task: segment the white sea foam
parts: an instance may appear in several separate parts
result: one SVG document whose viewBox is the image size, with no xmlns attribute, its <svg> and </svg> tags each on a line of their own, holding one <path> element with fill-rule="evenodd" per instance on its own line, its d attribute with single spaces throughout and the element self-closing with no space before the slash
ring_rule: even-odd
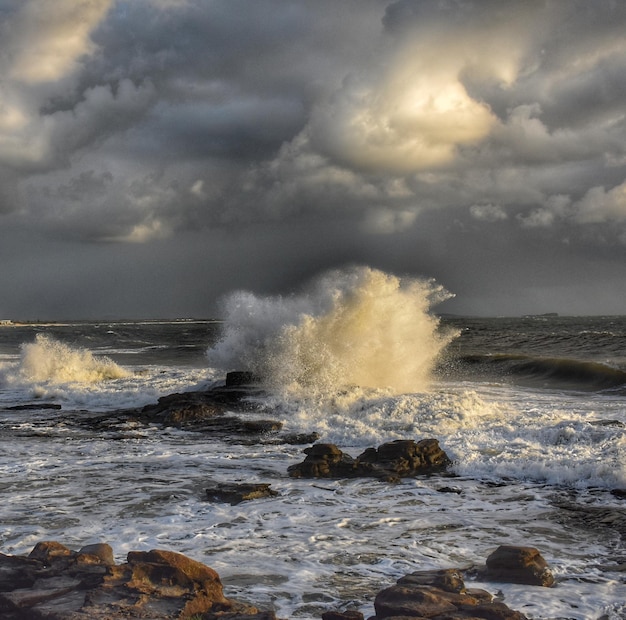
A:
<svg viewBox="0 0 626 620">
<path fill-rule="evenodd" d="M 33 382 L 65 383 L 74 382 L 89 383 L 122 378 L 128 376 L 129 372 L 105 356 L 95 356 L 87 349 L 70 346 L 43 334 L 38 334 L 33 343 L 26 343 L 21 346 L 21 358 L 18 373 L 22 380 Z"/>
<path fill-rule="evenodd" d="M 370 268 L 358 267 L 327 273 L 312 283 L 303 293 L 286 297 L 259 297 L 247 292 L 236 292 L 223 301 L 224 338 L 207 352 L 210 364 L 228 370 L 250 370 L 276 389 L 316 395 L 334 393 L 347 385 L 374 388 L 387 388 L 396 393 L 423 389 L 427 387 L 436 358 L 454 335 L 440 332 L 438 319 L 429 312 L 432 306 L 450 296 L 444 289 L 432 281 L 399 278 Z"/>
</svg>

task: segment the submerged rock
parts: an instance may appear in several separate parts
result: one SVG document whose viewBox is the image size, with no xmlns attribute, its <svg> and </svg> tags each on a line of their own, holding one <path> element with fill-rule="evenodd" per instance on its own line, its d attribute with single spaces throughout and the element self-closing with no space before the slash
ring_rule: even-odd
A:
<svg viewBox="0 0 626 620">
<path fill-rule="evenodd" d="M 278 495 L 278 492 L 271 489 L 270 484 L 262 483 L 217 483 L 206 489 L 207 498 L 211 501 L 217 501 L 229 503 L 235 505 L 245 501 L 269 497 L 274 497 Z"/>
<path fill-rule="evenodd" d="M 369 448 L 355 459 L 341 451 L 335 444 L 316 444 L 304 450 L 306 457 L 302 463 L 288 467 L 290 477 L 334 478 L 347 477 L 374 477 L 393 482 L 405 477 L 438 472 L 445 470 L 451 462 L 436 439 L 429 438 L 416 442 L 412 440 L 398 440 L 383 444 L 377 448 Z"/>
</svg>

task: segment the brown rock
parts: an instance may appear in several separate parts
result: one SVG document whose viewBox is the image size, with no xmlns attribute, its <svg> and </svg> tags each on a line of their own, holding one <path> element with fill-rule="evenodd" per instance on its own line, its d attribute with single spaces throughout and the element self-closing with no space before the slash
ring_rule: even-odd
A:
<svg viewBox="0 0 626 620">
<path fill-rule="evenodd" d="M 456 569 L 446 569 L 444 570 L 420 571 L 402 577 L 397 584 L 380 592 L 375 599 L 376 616 L 373 620 L 409 618 L 413 620 L 420 618 L 428 618 L 432 620 L 526 620 L 525 616 L 509 608 L 501 602 L 493 601 L 492 595 L 483 590 L 466 588 L 460 571 Z"/>
<path fill-rule="evenodd" d="M 330 611 L 322 613 L 322 620 L 364 620 L 364 615 L 357 610 L 347 610 L 343 612 L 335 611 Z"/>
<path fill-rule="evenodd" d="M 36 545 L 28 556 L 31 559 L 38 560 L 46 564 L 49 564 L 59 558 L 67 559 L 75 556 L 77 554 L 58 542 L 52 541 L 43 541 L 36 544 Z"/>
<path fill-rule="evenodd" d="M 437 440 L 431 438 L 416 442 L 412 440 L 399 440 L 383 444 L 378 448 L 367 448 L 356 460 L 344 453 L 334 444 L 317 443 L 303 451 L 308 455 L 303 462 L 287 468 L 291 477 L 329 478 L 362 476 L 367 477 L 375 477 L 389 481 L 396 481 L 403 477 L 432 473 L 443 470 L 450 464 L 450 460 L 440 447 Z"/>
<path fill-rule="evenodd" d="M 486 559 L 486 569 L 481 574 L 482 578 L 493 581 L 550 587 L 554 585 L 555 580 L 545 560 L 537 549 L 532 547 L 501 545 Z"/>
<path fill-rule="evenodd" d="M 84 546 L 79 551 L 76 560 L 78 562 L 102 564 L 109 566 L 113 566 L 115 564 L 112 547 L 105 543 L 98 543 Z"/>
<path fill-rule="evenodd" d="M 279 494 L 270 488 L 270 484 L 262 483 L 218 483 L 213 486 L 206 489 L 207 496 L 209 500 L 226 502 L 235 505 L 245 501 L 267 497 L 274 497 Z"/>
<path fill-rule="evenodd" d="M 235 603 L 224 596 L 220 578 L 214 570 L 181 554 L 162 550 L 129 553 L 127 563 L 114 565 L 111 547 L 105 544 L 86 545 L 78 553 L 56 542 L 42 542 L 37 545 L 28 557 L 0 555 L 0 617 L 4 620 L 119 620 L 131 617 L 159 620 L 182 619 L 197 614 L 209 613 L 233 620 L 247 616 L 256 620 L 275 620 L 254 607 Z"/>
<path fill-rule="evenodd" d="M 324 478 L 350 476 L 354 475 L 355 462 L 353 458 L 343 452 L 334 444 L 318 443 L 304 450 L 306 457 L 302 463 L 289 467 L 288 472 L 291 477 Z"/>
<path fill-rule="evenodd" d="M 466 591 L 465 585 L 461 571 L 454 569 L 444 569 L 440 570 L 432 570 L 420 571 L 409 574 L 401 578 L 396 582 L 400 585 L 414 586 L 425 585 L 433 586 L 448 592 L 462 593 Z"/>
</svg>

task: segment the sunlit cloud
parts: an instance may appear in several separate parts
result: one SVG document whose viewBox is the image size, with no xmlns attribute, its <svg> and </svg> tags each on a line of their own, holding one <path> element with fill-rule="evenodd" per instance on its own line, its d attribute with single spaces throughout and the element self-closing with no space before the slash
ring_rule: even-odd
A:
<svg viewBox="0 0 626 620">
<path fill-rule="evenodd" d="M 18 14 L 14 18 L 12 25 L 12 41 L 14 50 L 9 75 L 11 79 L 27 83 L 50 82 L 57 80 L 76 70 L 78 63 L 83 56 L 94 53 L 95 47 L 89 36 L 91 32 L 98 24 L 112 5 L 112 0 L 57 0 L 53 2 L 42 2 L 35 0 L 22 0 Z"/>
<path fill-rule="evenodd" d="M 626 182 L 614 187 L 607 191 L 604 187 L 592 187 L 579 202 L 575 205 L 576 211 L 576 218 L 579 222 L 584 223 L 622 222 L 626 221 Z"/>
</svg>

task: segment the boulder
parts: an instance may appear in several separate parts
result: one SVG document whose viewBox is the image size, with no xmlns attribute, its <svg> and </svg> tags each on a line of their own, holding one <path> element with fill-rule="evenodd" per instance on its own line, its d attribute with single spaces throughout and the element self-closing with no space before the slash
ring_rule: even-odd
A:
<svg viewBox="0 0 626 620">
<path fill-rule="evenodd" d="M 355 459 L 341 451 L 335 444 L 319 443 L 304 450 L 306 457 L 302 463 L 290 466 L 288 470 L 290 477 L 325 478 L 358 477 L 375 477 L 389 481 L 397 481 L 403 477 L 434 473 L 445 470 L 451 461 L 440 447 L 436 439 L 429 438 L 416 442 L 412 440 L 399 440 L 383 444 L 377 448 L 368 448 Z"/>
<path fill-rule="evenodd" d="M 550 587 L 555 584 L 555 580 L 545 560 L 536 548 L 523 546 L 502 545 L 489 555 L 486 561 L 486 567 L 481 573 L 481 578 L 490 581 L 531 585 L 537 586 Z"/>
<path fill-rule="evenodd" d="M 354 459 L 340 450 L 335 444 L 323 443 L 317 443 L 303 451 L 307 455 L 302 463 L 290 466 L 287 471 L 291 477 L 298 478 L 324 478 L 349 477 L 355 475 L 355 468 L 356 464 Z"/>
<path fill-rule="evenodd" d="M 381 620 L 385 618 L 428 618 L 432 620 L 465 620 L 482 618 L 488 620 L 527 620 L 524 615 L 509 608 L 501 602 L 493 600 L 492 595 L 486 591 L 478 589 L 466 589 L 460 570 L 454 569 L 415 572 L 402 578 L 394 585 L 379 592 L 374 601 L 376 614 L 373 620 Z"/>
<path fill-rule="evenodd" d="M 357 459 L 357 469 L 365 473 L 390 477 L 392 479 L 437 472 L 445 470 L 451 462 L 445 452 L 441 449 L 437 440 L 433 438 L 429 438 L 416 442 L 412 440 L 398 440 L 383 444 L 376 449 L 371 448 L 362 453 Z"/>
<path fill-rule="evenodd" d="M 247 617 L 259 620 L 272 619 L 255 607 L 229 600 L 224 595 L 219 575 L 208 566 L 175 552 L 160 550 L 141 552 L 129 552 L 126 563 L 115 565 L 110 545 L 98 543 L 74 551 L 57 542 L 46 541 L 37 544 L 28 557 L 0 555 L 0 617 L 6 620 L 119 620 L 134 617 L 155 620 L 183 619 L 208 613 L 216 614 L 223 618 Z"/>
</svg>

